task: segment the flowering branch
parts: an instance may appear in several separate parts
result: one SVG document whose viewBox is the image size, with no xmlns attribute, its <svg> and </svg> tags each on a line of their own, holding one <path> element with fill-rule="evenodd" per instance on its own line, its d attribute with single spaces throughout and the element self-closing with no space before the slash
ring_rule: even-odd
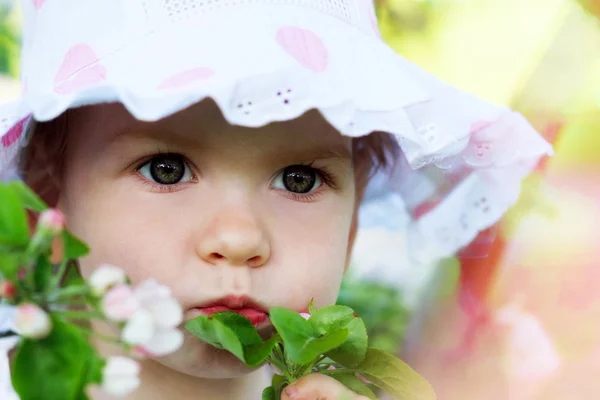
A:
<svg viewBox="0 0 600 400">
<path fill-rule="evenodd" d="M 278 400 L 285 387 L 305 376 L 314 373 L 327 375 L 337 380 L 358 394 L 370 399 L 377 399 L 372 389 L 375 385 L 398 399 L 435 399 L 435 394 L 427 382 L 408 366 L 396 357 L 368 346 L 368 339 L 365 325 L 361 318 L 349 307 L 336 305 L 316 310 L 311 303 L 309 307 L 310 313 L 299 313 L 281 308 L 271 308 L 270 319 L 278 333 L 264 342 L 249 320 L 235 313 L 227 312 L 198 317 L 186 323 L 186 329 L 201 339 L 219 348 L 228 350 L 249 366 L 257 366 L 267 362 L 275 372 L 271 385 L 263 391 L 263 400 Z"/>
<path fill-rule="evenodd" d="M 161 356 L 177 350 L 183 342 L 183 334 L 175 328 L 182 322 L 182 310 L 167 288 L 150 279 L 133 287 L 122 269 L 109 265 L 99 266 L 87 282 L 67 273 L 68 264 L 88 253 L 87 246 L 65 230 L 65 218 L 59 211 L 48 208 L 37 196 L 21 183 L 0 184 L 0 305 L 14 309 L 10 331 L 0 333 L 0 337 L 19 336 L 19 340 L 11 369 L 13 385 L 21 400 L 30 400 L 44 398 L 85 399 L 86 386 L 97 383 L 111 396 L 127 396 L 140 384 L 138 362 L 125 356 L 102 358 L 92 343 L 93 338 L 120 345 L 125 353 L 136 357 Z M 115 336 L 101 335 L 86 326 L 92 320 L 104 321 L 116 328 Z M 50 259 L 52 245 L 55 240 L 62 240 L 64 258 L 55 272 Z M 29 235 L 26 209 L 40 214 L 34 233 Z"/>
</svg>

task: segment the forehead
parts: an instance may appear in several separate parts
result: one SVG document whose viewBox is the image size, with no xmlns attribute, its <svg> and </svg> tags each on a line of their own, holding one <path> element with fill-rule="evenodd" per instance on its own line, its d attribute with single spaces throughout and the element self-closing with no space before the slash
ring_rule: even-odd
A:
<svg viewBox="0 0 600 400">
<path fill-rule="evenodd" d="M 251 128 L 232 125 L 227 122 L 216 104 L 211 101 L 203 101 L 162 120 L 154 122 L 137 121 L 121 104 L 108 104 L 86 107 L 72 111 L 68 122 L 69 142 L 87 146 L 104 146 L 115 140 L 119 140 L 125 137 L 140 137 L 171 142 L 185 146 L 218 147 L 240 145 L 255 145 L 259 143 L 264 149 L 329 147 L 333 149 L 351 151 L 351 139 L 341 135 L 316 111 L 311 111 L 294 120 L 273 123 L 259 128 Z"/>
</svg>

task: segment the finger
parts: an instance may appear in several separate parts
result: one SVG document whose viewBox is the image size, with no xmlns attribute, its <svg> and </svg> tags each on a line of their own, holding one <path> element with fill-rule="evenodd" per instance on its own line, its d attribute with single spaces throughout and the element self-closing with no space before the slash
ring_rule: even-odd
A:
<svg viewBox="0 0 600 400">
<path fill-rule="evenodd" d="M 319 374 L 311 374 L 300 379 L 287 387 L 282 393 L 281 400 L 370 400 L 366 397 L 357 395 L 335 379 L 325 375 Z"/>
</svg>

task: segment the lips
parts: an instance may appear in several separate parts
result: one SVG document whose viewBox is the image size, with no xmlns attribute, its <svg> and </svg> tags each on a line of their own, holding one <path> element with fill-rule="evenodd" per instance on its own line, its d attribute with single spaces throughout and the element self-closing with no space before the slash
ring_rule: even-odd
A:
<svg viewBox="0 0 600 400">
<path fill-rule="evenodd" d="M 233 312 L 241 315 L 249 319 L 254 326 L 256 326 L 266 321 L 268 317 L 268 312 L 265 307 L 262 306 L 248 297 L 228 296 L 212 302 L 204 306 L 196 307 L 194 309 L 198 310 L 204 315 L 209 315 L 221 312 Z"/>
</svg>

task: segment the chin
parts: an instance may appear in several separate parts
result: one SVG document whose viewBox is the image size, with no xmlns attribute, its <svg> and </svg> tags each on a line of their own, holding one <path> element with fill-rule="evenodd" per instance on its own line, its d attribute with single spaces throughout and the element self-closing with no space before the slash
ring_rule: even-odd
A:
<svg viewBox="0 0 600 400">
<path fill-rule="evenodd" d="M 176 352 L 168 356 L 157 359 L 156 361 L 169 368 L 188 375 L 199 378 L 214 379 L 225 379 L 236 378 L 250 374 L 261 367 L 250 368 L 232 354 L 225 350 L 218 349 L 203 342 L 190 334 L 186 333 L 183 346 Z"/>
</svg>

